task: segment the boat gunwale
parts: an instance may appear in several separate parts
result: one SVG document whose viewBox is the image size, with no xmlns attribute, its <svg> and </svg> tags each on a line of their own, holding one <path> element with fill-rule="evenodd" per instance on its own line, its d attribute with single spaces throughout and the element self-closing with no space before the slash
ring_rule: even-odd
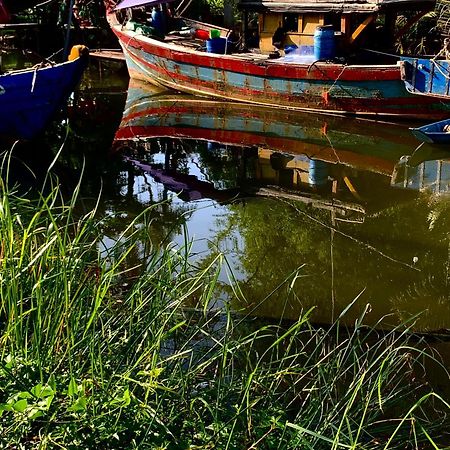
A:
<svg viewBox="0 0 450 450">
<path fill-rule="evenodd" d="M 78 63 L 82 59 L 86 57 L 80 56 L 72 60 L 69 60 L 58 63 L 49 62 L 46 64 L 41 66 L 40 62 L 34 66 L 27 68 L 15 70 L 11 70 L 7 72 L 0 74 L 0 79 L 12 76 L 18 75 L 22 75 L 28 73 L 33 73 L 39 71 L 39 72 L 55 68 L 56 67 L 61 67 Z"/>
</svg>

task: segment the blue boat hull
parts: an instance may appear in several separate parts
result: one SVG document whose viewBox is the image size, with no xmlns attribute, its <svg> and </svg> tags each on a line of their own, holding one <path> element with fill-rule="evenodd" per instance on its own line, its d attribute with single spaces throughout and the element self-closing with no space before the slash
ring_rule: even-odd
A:
<svg viewBox="0 0 450 450">
<path fill-rule="evenodd" d="M 401 57 L 401 66 L 402 78 L 405 84 L 407 91 L 413 94 L 421 95 L 429 97 L 440 98 L 447 101 L 450 97 L 450 62 L 446 60 L 425 58 Z"/>
<path fill-rule="evenodd" d="M 0 136 L 5 139 L 31 139 L 41 132 L 65 102 L 80 80 L 87 63 L 87 58 L 83 56 L 74 60 L 45 67 L 16 71 L 0 76 Z"/>
<path fill-rule="evenodd" d="M 450 127 L 450 119 L 440 121 L 425 125 L 421 127 L 414 128 L 410 128 L 411 131 L 416 138 L 423 142 L 435 144 L 450 144 L 450 132 L 444 131 L 444 128 L 446 125 Z"/>
</svg>

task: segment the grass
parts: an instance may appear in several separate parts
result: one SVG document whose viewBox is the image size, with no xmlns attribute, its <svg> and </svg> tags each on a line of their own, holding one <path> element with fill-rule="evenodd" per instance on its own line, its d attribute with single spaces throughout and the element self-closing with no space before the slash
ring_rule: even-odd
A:
<svg viewBox="0 0 450 450">
<path fill-rule="evenodd" d="M 233 314 L 226 308 L 217 312 L 208 310 L 223 261 L 220 254 L 203 270 L 190 265 L 188 241 L 183 247 L 152 248 L 148 225 L 152 210 L 146 210 L 126 227 L 112 247 L 103 248 L 104 223 L 94 210 L 82 215 L 76 214 L 79 186 L 67 202 L 56 183 L 35 201 L 18 195 L 0 180 L 0 296 L 0 448 L 35 449 L 65 448 L 114 449 L 351 449 L 438 448 L 444 433 L 449 405 L 425 385 L 422 368 L 427 355 L 418 339 L 410 334 L 407 326 L 383 333 L 365 327 L 363 315 L 352 330 L 340 329 L 339 320 L 328 329 L 317 329 L 310 325 L 308 311 L 294 323 L 270 324 Z M 130 266 L 130 254 L 139 250 L 141 265 Z M 198 310 L 184 308 L 196 298 Z M 241 295 L 236 285 L 234 295 Z"/>
</svg>

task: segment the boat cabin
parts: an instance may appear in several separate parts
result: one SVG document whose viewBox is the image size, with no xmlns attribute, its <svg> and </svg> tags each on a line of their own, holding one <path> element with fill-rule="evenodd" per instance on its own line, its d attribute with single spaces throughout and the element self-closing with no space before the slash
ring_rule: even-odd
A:
<svg viewBox="0 0 450 450">
<path fill-rule="evenodd" d="M 355 44 L 367 46 L 373 48 L 390 48 L 396 39 L 406 32 L 426 13 L 434 8 L 435 0 L 350 0 L 344 1 L 324 0 L 240 0 L 239 7 L 243 12 L 245 17 L 244 22 L 247 27 L 245 34 L 248 40 L 258 41 L 259 47 L 262 53 L 271 53 L 274 49 L 273 37 L 277 30 L 283 33 L 283 48 L 298 47 L 307 49 L 314 44 L 314 34 L 318 26 L 330 25 L 335 32 L 338 48 L 347 48 Z M 395 30 L 397 14 L 407 11 L 410 18 L 402 30 Z M 257 22 L 251 16 L 257 14 Z"/>
</svg>

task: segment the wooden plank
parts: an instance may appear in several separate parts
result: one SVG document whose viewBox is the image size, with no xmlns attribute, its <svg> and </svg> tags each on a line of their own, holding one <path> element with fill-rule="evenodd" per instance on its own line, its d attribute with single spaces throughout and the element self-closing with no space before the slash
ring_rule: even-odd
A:
<svg viewBox="0 0 450 450">
<path fill-rule="evenodd" d="M 373 22 L 376 16 L 375 15 L 371 15 L 362 22 L 353 33 L 350 38 L 349 42 L 352 44 L 368 26 L 370 24 Z"/>
<path fill-rule="evenodd" d="M 125 61 L 125 57 L 122 51 L 121 50 L 107 49 L 95 49 L 90 51 L 90 56 L 96 58 L 100 59 L 104 59 L 118 61 Z"/>
</svg>

